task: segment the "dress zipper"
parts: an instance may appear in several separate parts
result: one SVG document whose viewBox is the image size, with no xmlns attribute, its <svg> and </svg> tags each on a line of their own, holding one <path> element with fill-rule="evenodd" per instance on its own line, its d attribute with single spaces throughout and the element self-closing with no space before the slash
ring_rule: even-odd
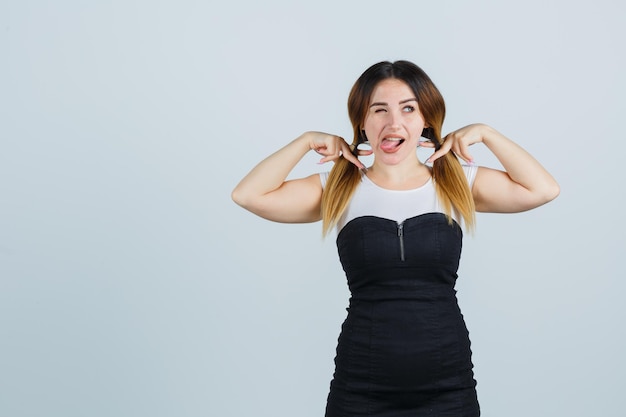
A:
<svg viewBox="0 0 626 417">
<path fill-rule="evenodd" d="M 402 261 L 406 260 L 405 259 L 404 238 L 404 234 L 403 230 L 404 222 L 398 224 L 398 233 L 400 248 L 400 256 Z"/>
</svg>

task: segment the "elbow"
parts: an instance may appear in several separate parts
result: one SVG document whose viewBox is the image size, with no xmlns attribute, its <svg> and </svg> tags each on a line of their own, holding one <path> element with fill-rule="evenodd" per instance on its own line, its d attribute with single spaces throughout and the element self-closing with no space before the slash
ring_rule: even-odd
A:
<svg viewBox="0 0 626 417">
<path fill-rule="evenodd" d="M 533 190 L 528 190 L 529 192 L 520 205 L 523 208 L 519 211 L 527 211 L 544 205 L 557 198 L 560 193 L 560 186 L 554 181 L 544 184 Z M 517 210 L 512 211 L 517 213 Z"/>
<path fill-rule="evenodd" d="M 541 198 L 540 205 L 546 204 L 546 203 L 550 202 L 558 197 L 560 193 L 560 187 L 556 181 L 552 181 L 551 183 L 546 185 L 546 186 L 541 194 Z"/>
<path fill-rule="evenodd" d="M 239 189 L 239 187 L 236 187 L 231 193 L 231 199 L 238 205 L 244 208 L 248 206 L 249 197 L 246 197 L 246 194 Z"/>
<path fill-rule="evenodd" d="M 262 204 L 263 202 L 260 196 L 254 193 L 248 191 L 238 186 L 231 193 L 231 199 L 239 206 L 246 210 L 255 214 L 259 214 L 262 209 Z"/>
<path fill-rule="evenodd" d="M 555 182 L 554 184 L 553 193 L 551 198 L 550 201 L 555 199 L 556 198 L 560 195 L 560 188 L 559 184 Z"/>
<path fill-rule="evenodd" d="M 548 200 L 548 202 L 553 200 L 557 198 L 559 196 L 560 192 L 560 188 L 559 184 L 555 181 L 553 181 L 553 183 L 550 188 L 547 194 Z"/>
</svg>

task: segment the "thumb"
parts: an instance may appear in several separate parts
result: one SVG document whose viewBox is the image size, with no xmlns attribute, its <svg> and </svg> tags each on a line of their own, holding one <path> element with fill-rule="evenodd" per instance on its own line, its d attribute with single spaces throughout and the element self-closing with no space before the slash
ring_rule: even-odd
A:
<svg viewBox="0 0 626 417">
<path fill-rule="evenodd" d="M 425 162 L 426 163 L 432 163 L 436 160 L 440 158 L 441 156 L 445 155 L 446 152 L 441 149 L 439 150 L 434 152 Z"/>
</svg>

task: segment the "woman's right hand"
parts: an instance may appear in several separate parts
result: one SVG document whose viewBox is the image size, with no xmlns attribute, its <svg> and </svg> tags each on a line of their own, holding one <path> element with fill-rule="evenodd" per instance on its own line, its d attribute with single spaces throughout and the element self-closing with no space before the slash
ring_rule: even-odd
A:
<svg viewBox="0 0 626 417">
<path fill-rule="evenodd" d="M 341 156 L 361 169 L 365 167 L 351 151 L 349 145 L 339 136 L 318 132 L 306 132 L 279 150 L 262 161 L 247 174 L 235 188 L 232 193 L 233 200 L 242 207 L 262 217 L 273 221 L 290 223 L 311 222 L 321 220 L 321 206 L 322 188 L 319 174 L 314 174 L 304 178 L 286 180 L 290 172 L 306 153 L 313 150 L 322 156 L 320 163 L 338 160 Z M 359 151 L 358 155 L 368 155 L 370 151 Z"/>
<path fill-rule="evenodd" d="M 312 131 L 305 133 L 305 137 L 308 137 L 310 149 L 322 156 L 318 164 L 323 164 L 331 161 L 335 161 L 342 156 L 347 160 L 355 165 L 360 169 L 364 169 L 365 167 L 352 152 L 349 145 L 342 137 L 321 132 Z M 368 155 L 373 152 L 369 150 L 358 150 L 358 155 Z"/>
</svg>

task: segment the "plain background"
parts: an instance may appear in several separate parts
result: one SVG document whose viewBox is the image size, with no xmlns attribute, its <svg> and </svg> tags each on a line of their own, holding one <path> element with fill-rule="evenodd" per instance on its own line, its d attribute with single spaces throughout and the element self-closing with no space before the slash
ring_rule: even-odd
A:
<svg viewBox="0 0 626 417">
<path fill-rule="evenodd" d="M 230 200 L 230 191 L 255 163 L 306 130 L 320 130 L 351 137 L 345 102 L 351 85 L 366 67 L 381 60 L 408 59 L 423 67 L 439 87 L 447 101 L 446 132 L 476 121 L 490 124 L 525 147 L 553 173 L 562 187 L 561 197 L 542 208 L 518 215 L 479 215 L 476 234 L 466 236 L 457 290 L 471 337 L 483 416 L 622 416 L 626 349 L 623 258 L 625 254 L 623 114 L 625 110 L 624 7 L 620 1 L 384 1 L 236 2 L 119 0 L 101 1 L 4 1 L 0 5 L 0 415 L 9 417 L 54 416 L 288 416 L 322 416 L 332 370 L 335 345 L 349 296 L 332 237 L 322 240 L 320 224 L 284 225 L 267 222 L 242 210 Z M 299 176 L 330 169 L 308 154 L 292 174 Z M 479 165 L 499 166 L 479 144 L 471 149 Z"/>
</svg>

